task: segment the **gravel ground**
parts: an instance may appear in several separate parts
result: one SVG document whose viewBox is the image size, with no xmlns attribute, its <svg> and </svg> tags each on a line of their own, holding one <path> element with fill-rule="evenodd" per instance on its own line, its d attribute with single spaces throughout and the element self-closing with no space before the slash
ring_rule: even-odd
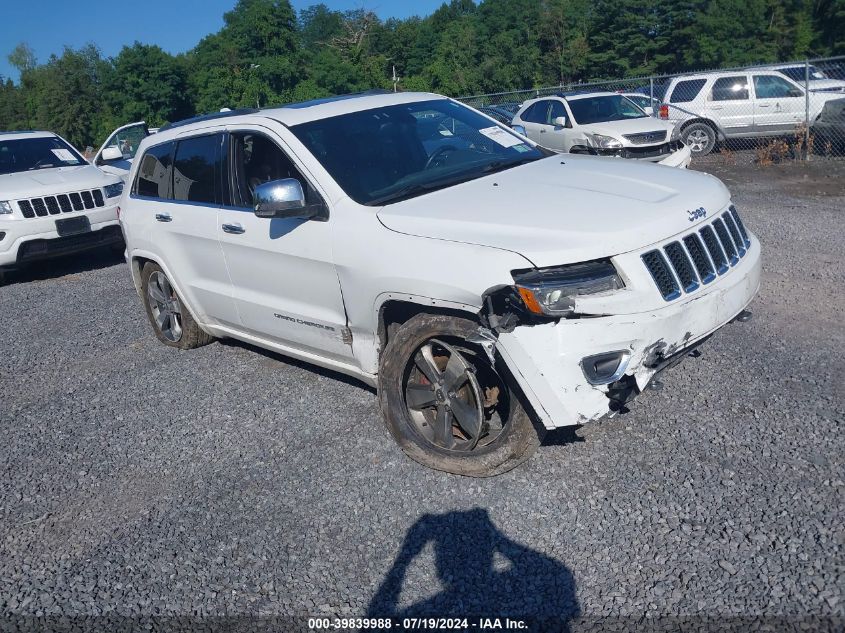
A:
<svg viewBox="0 0 845 633">
<path fill-rule="evenodd" d="M 676 616 L 749 628 L 753 619 L 840 631 L 845 615 L 843 384 L 845 342 L 843 276 L 845 178 L 813 195 L 789 183 L 823 181 L 827 171 L 770 171 L 714 163 L 709 167 L 730 182 L 743 217 L 765 245 L 764 280 L 751 323 L 727 326 L 693 358 L 664 376 L 665 389 L 644 394 L 626 414 L 573 431 L 555 432 L 527 464 L 498 478 L 474 481 L 428 470 L 403 457 L 381 424 L 374 392 L 352 380 L 240 344 L 219 343 L 185 353 L 159 345 L 149 329 L 125 264 L 103 256 L 88 256 L 16 274 L 0 292 L 0 469 L 0 624 L 58 629 L 59 614 L 77 625 L 105 628 L 103 616 L 160 617 L 160 628 L 206 625 L 221 616 L 506 615 L 571 617 L 573 630 L 615 624 L 630 630 L 631 618 Z M 301 619 L 276 621 L 280 628 L 305 624 Z"/>
</svg>

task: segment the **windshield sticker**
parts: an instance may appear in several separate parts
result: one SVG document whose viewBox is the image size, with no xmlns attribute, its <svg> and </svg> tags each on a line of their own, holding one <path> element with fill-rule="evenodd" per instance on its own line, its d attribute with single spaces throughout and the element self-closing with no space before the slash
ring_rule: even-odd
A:
<svg viewBox="0 0 845 633">
<path fill-rule="evenodd" d="M 487 128 L 479 129 L 479 132 L 503 147 L 512 147 L 518 145 L 524 144 L 520 138 L 512 134 L 497 126 L 492 126 Z"/>
<path fill-rule="evenodd" d="M 77 162 L 76 156 L 75 158 L 72 153 L 66 149 L 51 149 L 51 152 L 60 160 L 64 162 Z"/>
<path fill-rule="evenodd" d="M 532 149 L 527 145 L 521 142 L 521 144 L 513 146 L 513 148 L 517 151 L 522 153 L 530 151 Z"/>
</svg>

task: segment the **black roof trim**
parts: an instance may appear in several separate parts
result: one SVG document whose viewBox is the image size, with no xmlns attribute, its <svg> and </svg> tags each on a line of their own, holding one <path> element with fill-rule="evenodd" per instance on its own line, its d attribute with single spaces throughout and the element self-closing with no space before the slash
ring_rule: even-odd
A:
<svg viewBox="0 0 845 633">
<path fill-rule="evenodd" d="M 201 115 L 167 124 L 159 128 L 159 133 L 170 129 L 204 121 L 208 121 L 240 115 L 253 114 L 260 111 L 254 108 L 241 108 L 239 109 L 230 110 L 214 113 Z"/>
</svg>

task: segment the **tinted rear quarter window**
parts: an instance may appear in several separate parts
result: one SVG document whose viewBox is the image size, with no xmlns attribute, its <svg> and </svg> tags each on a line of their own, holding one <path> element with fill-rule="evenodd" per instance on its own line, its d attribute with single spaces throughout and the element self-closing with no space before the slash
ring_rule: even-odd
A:
<svg viewBox="0 0 845 633">
<path fill-rule="evenodd" d="M 221 168 L 221 150 L 222 135 L 216 134 L 185 139 L 178 142 L 174 159 L 173 178 L 173 198 L 177 200 L 204 203 L 222 203 L 220 180 Z"/>
<path fill-rule="evenodd" d="M 687 80 L 679 81 L 673 90 L 670 99 L 670 103 L 683 103 L 692 101 L 697 97 L 706 82 L 706 79 L 695 79 L 693 80 Z"/>
<path fill-rule="evenodd" d="M 150 148 L 144 154 L 141 160 L 133 189 L 134 193 L 139 196 L 166 199 L 170 198 L 170 188 L 172 177 L 172 164 L 171 160 L 173 143 L 165 143 Z"/>
</svg>

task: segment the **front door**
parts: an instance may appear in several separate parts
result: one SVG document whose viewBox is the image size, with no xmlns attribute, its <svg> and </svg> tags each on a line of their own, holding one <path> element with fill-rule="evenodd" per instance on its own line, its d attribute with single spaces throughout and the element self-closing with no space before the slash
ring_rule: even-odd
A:
<svg viewBox="0 0 845 633">
<path fill-rule="evenodd" d="M 802 89 L 794 85 L 785 78 L 771 74 L 754 74 L 753 79 L 755 95 L 755 125 L 761 133 L 773 135 L 780 133 L 789 133 L 794 131 L 796 126 L 804 121 L 806 107 L 804 93 Z"/>
<path fill-rule="evenodd" d="M 297 178 L 303 186 L 308 204 L 320 204 L 324 199 L 283 147 L 282 137 L 284 130 L 258 126 L 230 127 L 226 152 L 229 165 L 229 200 L 220 213 L 218 234 L 233 286 L 233 294 L 243 327 L 248 333 L 309 353 L 317 353 L 341 360 L 352 358 L 351 345 L 345 336 L 346 316 L 339 283 L 332 256 L 332 222 L 284 218 L 266 219 L 253 214 L 253 192 L 260 183 L 287 178 Z"/>
<path fill-rule="evenodd" d="M 98 151 L 92 162 L 104 172 L 120 176 L 125 179 L 130 169 L 140 142 L 150 134 L 145 122 L 141 121 L 123 126 L 114 131 Z M 115 147 L 120 150 L 122 157 L 118 159 L 107 161 L 102 156 L 104 148 Z"/>
</svg>

